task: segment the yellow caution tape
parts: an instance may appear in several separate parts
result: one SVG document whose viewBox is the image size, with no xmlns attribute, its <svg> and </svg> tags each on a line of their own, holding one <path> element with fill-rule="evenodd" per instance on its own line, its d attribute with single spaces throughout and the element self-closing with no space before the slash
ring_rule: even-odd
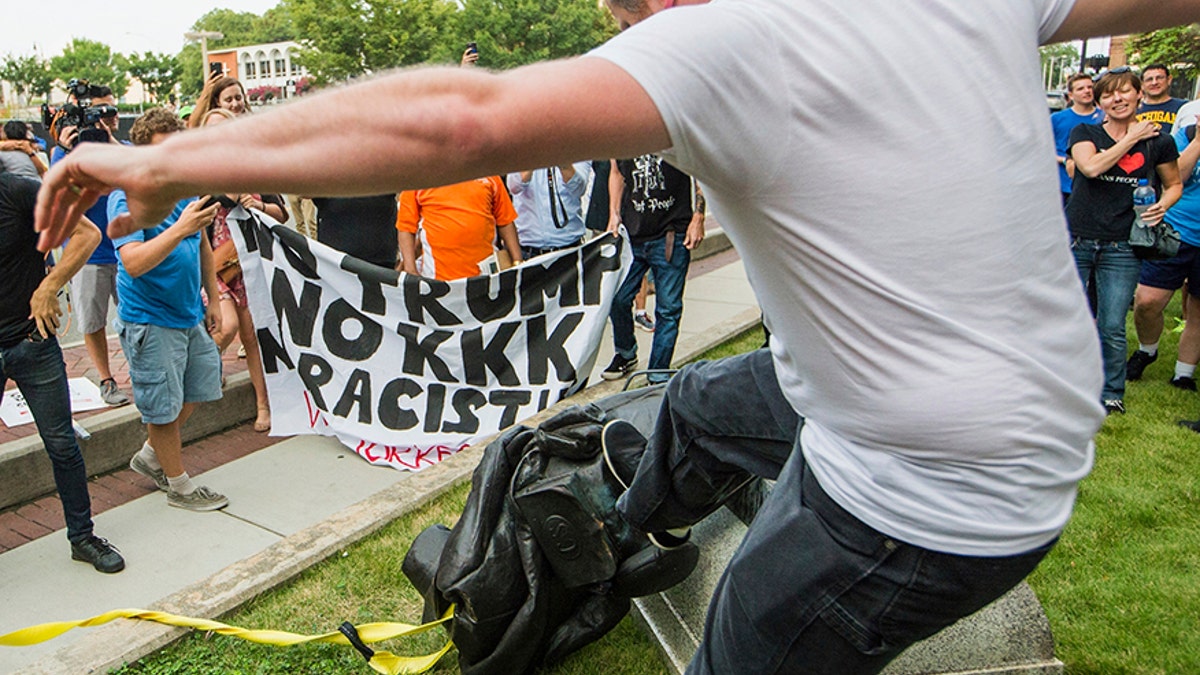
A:
<svg viewBox="0 0 1200 675">
<path fill-rule="evenodd" d="M 0 646 L 27 646 L 47 641 L 75 628 L 101 625 L 122 618 L 142 620 L 212 632 L 262 644 L 281 646 L 290 646 L 307 643 L 324 643 L 348 645 L 355 647 L 366 657 L 371 668 L 384 675 L 413 674 L 425 672 L 438 662 L 453 646 L 451 641 L 435 653 L 418 656 L 399 656 L 386 652 L 375 652 L 362 644 L 382 641 L 423 632 L 451 620 L 454 609 L 452 605 L 441 619 L 420 625 L 381 622 L 353 626 L 348 623 L 344 624 L 342 630 L 318 635 L 304 635 L 283 631 L 245 629 L 215 621 L 141 609 L 124 609 L 112 610 L 84 620 L 43 623 L 0 635 Z"/>
</svg>

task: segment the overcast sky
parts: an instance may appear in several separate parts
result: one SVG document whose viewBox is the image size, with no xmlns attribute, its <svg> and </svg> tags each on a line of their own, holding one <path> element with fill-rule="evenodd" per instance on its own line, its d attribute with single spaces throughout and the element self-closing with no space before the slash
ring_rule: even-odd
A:
<svg viewBox="0 0 1200 675">
<path fill-rule="evenodd" d="M 276 5 L 278 0 L 220 0 L 215 4 L 210 0 L 4 0 L 4 8 L 0 22 L 0 55 L 28 55 L 37 52 L 46 59 L 59 54 L 74 36 L 104 42 L 115 51 L 123 53 L 152 51 L 173 54 L 178 52 L 185 42 L 183 35 L 200 16 L 217 7 L 260 14 Z"/>
</svg>

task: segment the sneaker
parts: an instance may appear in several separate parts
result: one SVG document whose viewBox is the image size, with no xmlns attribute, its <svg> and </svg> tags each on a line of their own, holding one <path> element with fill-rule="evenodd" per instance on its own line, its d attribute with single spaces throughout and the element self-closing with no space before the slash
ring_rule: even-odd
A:
<svg viewBox="0 0 1200 675">
<path fill-rule="evenodd" d="M 163 469 L 153 469 L 149 465 L 141 456 L 140 451 L 131 458 L 129 465 L 130 469 L 143 476 L 148 478 L 153 481 L 159 490 L 169 492 L 169 483 Z"/>
<path fill-rule="evenodd" d="M 634 317 L 634 322 L 635 326 L 648 332 L 654 332 L 655 328 L 655 323 L 646 313 L 637 313 Z"/>
<path fill-rule="evenodd" d="M 105 573 L 114 573 L 119 572 L 125 568 L 125 562 L 119 551 L 104 538 L 91 535 L 86 539 L 80 542 L 71 544 L 72 559 L 89 563 L 98 571 Z"/>
<path fill-rule="evenodd" d="M 609 422 L 603 428 L 601 439 L 601 449 L 606 466 L 621 485 L 627 490 L 634 477 L 646 446 L 647 440 L 634 425 L 624 420 L 617 419 Z"/>
<path fill-rule="evenodd" d="M 1193 392 L 1197 391 L 1197 385 L 1195 380 L 1193 377 L 1185 376 L 1176 376 L 1170 381 L 1170 385 L 1179 389 Z"/>
<path fill-rule="evenodd" d="M 169 506 L 200 512 L 222 509 L 228 505 L 228 499 L 224 496 L 203 486 L 199 486 L 191 494 L 183 494 L 169 490 L 167 496 Z"/>
<path fill-rule="evenodd" d="M 1140 379 L 1146 367 L 1157 360 L 1157 353 L 1153 354 L 1148 353 L 1139 349 L 1134 352 L 1129 358 L 1126 365 L 1127 369 L 1126 375 L 1126 379 L 1131 381 Z"/>
<path fill-rule="evenodd" d="M 1187 420 L 1180 420 L 1176 423 L 1180 426 L 1189 429 L 1194 432 L 1200 433 L 1200 420 L 1191 421 Z"/>
<path fill-rule="evenodd" d="M 101 399 L 108 405 L 114 407 L 123 406 L 129 404 L 131 400 L 128 395 L 121 391 L 113 377 L 100 381 Z"/>
<path fill-rule="evenodd" d="M 1103 404 L 1107 414 L 1110 415 L 1116 413 L 1123 414 L 1127 412 L 1121 399 L 1110 399 L 1104 401 Z"/>
<path fill-rule="evenodd" d="M 609 365 L 601 374 L 602 378 L 606 380 L 617 380 L 623 378 L 633 371 L 636 367 L 636 358 L 630 359 L 626 359 L 617 353 Z"/>
</svg>

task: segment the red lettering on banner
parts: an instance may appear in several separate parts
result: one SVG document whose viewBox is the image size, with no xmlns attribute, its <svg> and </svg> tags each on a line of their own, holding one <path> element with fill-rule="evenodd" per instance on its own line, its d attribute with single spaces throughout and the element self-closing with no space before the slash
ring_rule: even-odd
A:
<svg viewBox="0 0 1200 675">
<path fill-rule="evenodd" d="M 320 420 L 324 426 L 329 426 L 323 411 L 313 405 L 308 391 L 303 392 L 303 393 L 308 413 L 310 428 L 315 428 L 317 420 Z"/>
<path fill-rule="evenodd" d="M 377 447 L 377 444 L 364 441 L 360 441 L 356 451 L 357 453 L 362 455 L 369 461 L 373 463 L 379 460 L 380 456 L 372 456 L 371 451 Z"/>
<path fill-rule="evenodd" d="M 436 463 L 428 458 L 428 454 L 435 449 L 431 447 L 423 450 L 418 448 L 416 450 L 414 464 L 419 467 L 422 461 L 432 465 Z"/>
</svg>

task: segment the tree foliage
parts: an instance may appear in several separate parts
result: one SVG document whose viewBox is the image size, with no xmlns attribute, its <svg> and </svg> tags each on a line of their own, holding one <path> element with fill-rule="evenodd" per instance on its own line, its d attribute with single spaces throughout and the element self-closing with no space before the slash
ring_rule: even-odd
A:
<svg viewBox="0 0 1200 675">
<path fill-rule="evenodd" d="M 141 82 L 156 102 L 161 103 L 167 99 L 179 79 L 179 64 L 176 56 L 165 54 L 156 54 L 148 51 L 141 55 L 134 53 L 126 57 L 127 71 L 129 75 Z"/>
<path fill-rule="evenodd" d="M 120 54 L 115 53 L 104 43 L 83 38 L 73 38 L 70 44 L 58 55 L 50 59 L 50 72 L 53 78 L 65 83 L 73 79 L 87 79 L 92 85 L 109 85 L 117 98 L 123 97 L 128 87 L 128 79 L 125 60 Z"/>
<path fill-rule="evenodd" d="M 14 56 L 9 54 L 0 65 L 0 80 L 4 81 L 9 83 L 19 98 L 23 99 L 26 104 L 31 96 L 40 95 L 44 97 L 49 94 L 54 78 L 51 74 L 48 62 L 36 56 Z"/>
<path fill-rule="evenodd" d="M 1129 41 L 1130 62 L 1140 67 L 1155 63 L 1163 63 L 1168 65 L 1176 75 L 1181 75 L 1189 79 L 1194 79 L 1200 76 L 1200 25 L 1196 24 L 1159 30 L 1135 36 Z"/>
<path fill-rule="evenodd" d="M 480 53 L 479 65 L 490 68 L 506 69 L 538 61 L 579 55 L 595 47 L 616 33 L 616 26 L 610 14 L 593 0 L 465 0 L 456 22 L 457 40 L 453 41 L 452 54 L 446 55 L 458 61 L 466 42 L 477 42 Z"/>
<path fill-rule="evenodd" d="M 208 41 L 208 49 L 211 51 L 256 44 L 294 40 L 297 36 L 294 24 L 284 9 L 277 7 L 269 10 L 260 16 L 251 12 L 239 12 L 228 9 L 214 9 L 201 16 L 192 26 L 192 31 L 216 31 L 224 34 L 223 38 Z M 194 96 L 201 90 L 206 75 L 200 45 L 191 43 L 183 47 L 178 56 L 181 88 L 185 95 Z"/>
<path fill-rule="evenodd" d="M 1080 55 L 1078 50 L 1070 43 L 1057 43 L 1039 48 L 1041 68 L 1048 90 L 1061 88 L 1066 79 L 1067 74 L 1078 71 Z"/>
<path fill-rule="evenodd" d="M 291 19 L 304 47 L 297 60 L 322 83 L 339 81 L 367 73 L 426 62 L 436 53 L 445 51 L 444 43 L 450 35 L 457 7 L 453 0 L 283 0 L 280 6 Z"/>
</svg>

